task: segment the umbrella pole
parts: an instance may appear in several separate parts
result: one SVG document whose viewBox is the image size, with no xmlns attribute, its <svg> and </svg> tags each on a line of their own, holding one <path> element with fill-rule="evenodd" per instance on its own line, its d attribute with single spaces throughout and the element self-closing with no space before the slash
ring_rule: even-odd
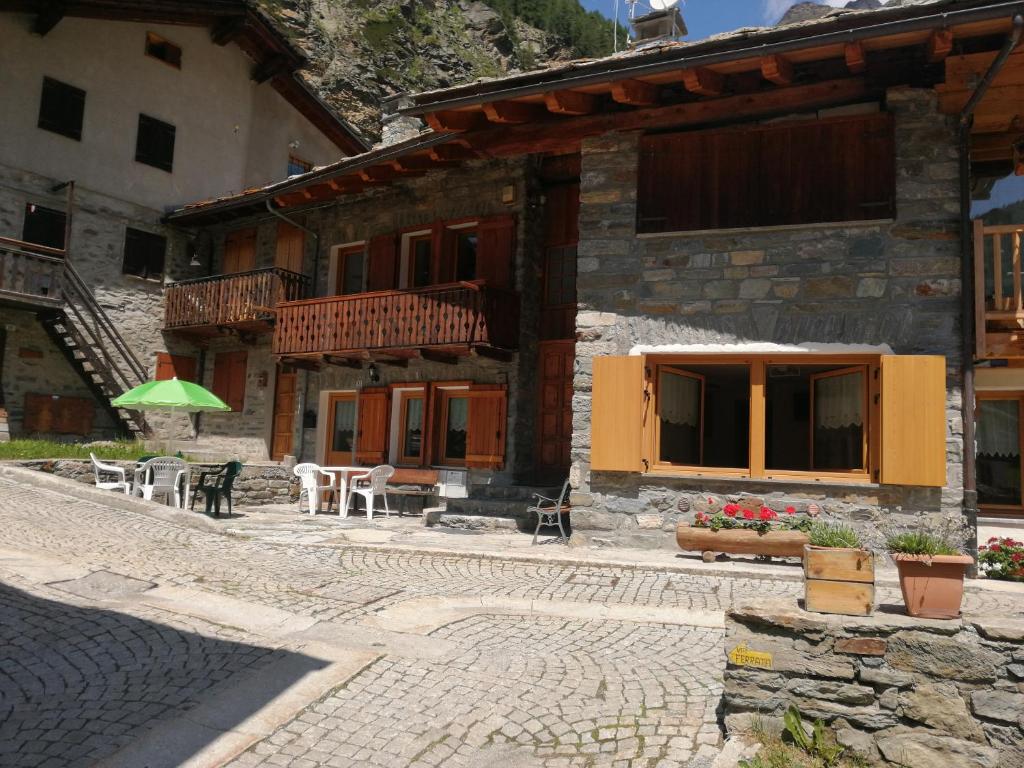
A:
<svg viewBox="0 0 1024 768">
<path fill-rule="evenodd" d="M 170 424 L 167 435 L 165 450 L 167 456 L 172 456 L 171 447 L 172 440 L 171 436 L 173 428 L 176 408 L 173 405 L 170 410 L 171 415 Z"/>
</svg>

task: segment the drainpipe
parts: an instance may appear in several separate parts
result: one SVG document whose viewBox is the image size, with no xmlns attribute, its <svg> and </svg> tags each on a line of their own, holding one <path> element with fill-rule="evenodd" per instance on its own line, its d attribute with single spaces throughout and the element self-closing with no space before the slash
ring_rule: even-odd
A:
<svg viewBox="0 0 1024 768">
<path fill-rule="evenodd" d="M 961 288 L 963 337 L 962 364 L 963 371 L 962 404 L 964 451 L 964 509 L 976 521 L 977 509 L 974 406 L 975 402 L 974 371 L 975 334 L 980 331 L 974 327 L 974 306 L 975 294 L 973 260 L 967 256 L 973 252 L 971 212 L 970 136 L 974 112 L 1024 34 L 1024 15 L 1016 14 L 1013 18 L 1013 30 L 961 113 L 959 121 L 960 204 L 961 214 Z M 976 539 L 973 546 L 976 551 Z"/>
<path fill-rule="evenodd" d="M 265 207 L 269 213 L 285 222 L 294 226 L 306 233 L 312 238 L 314 247 L 314 255 L 311 285 L 311 296 L 316 298 L 318 291 L 319 254 L 319 237 L 318 233 L 286 216 L 274 207 L 271 198 L 266 198 Z M 293 447 L 294 454 L 299 461 L 304 460 L 303 449 L 305 432 L 304 421 L 305 410 L 310 397 L 311 371 L 304 371 L 304 385 L 301 391 L 298 411 L 299 429 L 299 445 Z"/>
</svg>

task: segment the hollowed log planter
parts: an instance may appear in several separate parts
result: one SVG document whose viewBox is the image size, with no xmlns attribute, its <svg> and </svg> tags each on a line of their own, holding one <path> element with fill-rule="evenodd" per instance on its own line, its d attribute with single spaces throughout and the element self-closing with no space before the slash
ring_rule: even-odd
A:
<svg viewBox="0 0 1024 768">
<path fill-rule="evenodd" d="M 959 617 L 963 595 L 965 571 L 974 563 L 973 558 L 966 555 L 930 556 L 893 553 L 892 557 L 898 569 L 901 589 L 907 613 L 912 616 L 924 618 L 952 619 Z"/>
<path fill-rule="evenodd" d="M 804 548 L 805 601 L 804 608 L 809 611 L 828 614 L 867 616 L 872 614 L 874 605 L 874 560 L 872 552 L 860 549 L 815 547 L 808 544 Z"/>
<path fill-rule="evenodd" d="M 764 533 L 746 529 L 722 529 L 714 532 L 711 528 L 694 527 L 684 521 L 677 526 L 677 544 L 682 550 L 703 552 L 705 560 L 716 553 L 745 554 L 780 557 L 803 557 L 804 547 L 808 541 L 808 535 L 799 531 L 787 531 L 775 530 Z"/>
</svg>

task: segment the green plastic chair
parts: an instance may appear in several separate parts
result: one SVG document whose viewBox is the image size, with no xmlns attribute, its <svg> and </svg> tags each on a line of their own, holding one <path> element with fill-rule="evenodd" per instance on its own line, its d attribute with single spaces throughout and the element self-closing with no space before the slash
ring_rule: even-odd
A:
<svg viewBox="0 0 1024 768">
<path fill-rule="evenodd" d="M 201 491 L 205 496 L 205 513 L 209 515 L 212 508 L 216 517 L 220 517 L 220 505 L 222 497 L 227 500 L 229 518 L 232 513 L 232 500 L 231 495 L 234 481 L 240 474 L 243 468 L 242 462 L 237 461 L 231 461 L 215 470 L 202 472 L 195 490 L 192 496 L 191 507 L 193 511 L 197 494 Z"/>
</svg>

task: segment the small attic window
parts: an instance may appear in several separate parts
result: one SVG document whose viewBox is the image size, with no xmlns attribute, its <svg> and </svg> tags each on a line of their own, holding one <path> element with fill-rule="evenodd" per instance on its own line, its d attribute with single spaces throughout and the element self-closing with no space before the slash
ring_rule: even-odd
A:
<svg viewBox="0 0 1024 768">
<path fill-rule="evenodd" d="M 179 46 L 152 32 L 147 32 L 145 51 L 146 55 L 164 62 L 178 69 L 181 69 L 182 50 Z"/>
<path fill-rule="evenodd" d="M 288 158 L 287 175 L 290 176 L 301 175 L 307 173 L 312 170 L 314 164 L 296 156 L 290 154 Z"/>
</svg>

